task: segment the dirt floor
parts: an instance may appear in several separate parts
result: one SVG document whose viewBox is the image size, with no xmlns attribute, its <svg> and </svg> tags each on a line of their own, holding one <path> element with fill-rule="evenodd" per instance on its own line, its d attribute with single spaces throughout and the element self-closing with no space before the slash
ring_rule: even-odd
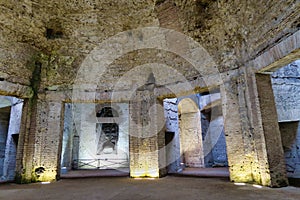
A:
<svg viewBox="0 0 300 200">
<path fill-rule="evenodd" d="M 239 186 L 229 182 L 227 178 L 209 178 L 187 177 L 168 176 L 160 179 L 133 179 L 126 177 L 112 177 L 69 179 L 65 179 L 48 184 L 37 183 L 24 185 L 12 184 L 0 184 L 0 200 L 44 200 L 51 199 L 90 200 L 96 199 L 105 200 L 173 200 L 199 200 L 203 199 L 216 200 L 220 199 L 224 200 L 228 199 L 233 200 L 239 199 L 244 200 L 248 199 L 257 200 L 300 200 L 300 187 L 289 187 L 273 189 L 267 187 L 257 188 L 250 184 Z"/>
</svg>

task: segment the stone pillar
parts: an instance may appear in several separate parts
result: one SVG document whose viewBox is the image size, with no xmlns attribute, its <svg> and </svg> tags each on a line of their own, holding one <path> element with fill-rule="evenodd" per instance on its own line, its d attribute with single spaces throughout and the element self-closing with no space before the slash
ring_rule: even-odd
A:
<svg viewBox="0 0 300 200">
<path fill-rule="evenodd" d="M 278 187 L 287 186 L 288 182 L 285 165 L 284 154 L 279 126 L 277 113 L 270 75 L 256 74 L 257 98 L 259 102 L 259 106 L 261 117 L 261 122 L 262 122 L 261 126 L 263 130 L 263 134 L 265 143 L 266 153 L 269 168 L 268 170 L 270 174 L 270 186 L 274 187 Z"/>
<path fill-rule="evenodd" d="M 62 119 L 63 121 L 63 104 L 59 102 L 52 102 L 40 99 L 35 100 L 25 100 L 23 108 L 23 113 L 19 141 L 17 159 L 17 182 L 21 183 L 25 183 L 39 181 L 51 181 L 56 180 L 60 167 L 61 140 L 63 128 Z"/>
<path fill-rule="evenodd" d="M 236 182 L 253 182 L 252 173 L 252 167 L 251 163 L 253 159 L 254 152 L 251 145 L 249 145 L 251 139 L 247 133 L 249 133 L 244 129 L 247 128 L 246 122 L 247 118 L 244 114 L 245 109 L 244 105 L 240 105 L 242 102 L 239 101 L 244 97 L 239 96 L 243 91 L 239 90 L 240 84 L 238 78 L 230 78 L 229 80 L 224 82 L 224 84 L 220 88 L 222 100 L 222 107 L 224 119 L 224 127 L 226 139 L 227 148 L 228 164 L 230 173 L 230 177 L 231 181 Z"/>
<path fill-rule="evenodd" d="M 19 183 L 30 183 L 32 179 L 32 167 L 33 160 L 34 138 L 35 140 L 33 132 L 31 132 L 31 119 L 34 115 L 32 107 L 32 100 L 28 99 L 25 99 L 23 105 L 21 121 L 19 139 L 17 150 L 16 163 L 16 182 Z"/>
<path fill-rule="evenodd" d="M 129 130 L 130 137 L 129 138 L 130 160 L 130 177 L 160 177 L 166 174 L 166 157 L 164 148 L 165 144 L 164 111 L 163 112 L 162 102 L 158 102 L 158 101 L 154 94 L 154 81 L 154 77 L 150 76 L 148 82 L 145 86 L 138 89 L 135 93 L 134 97 L 129 104 L 130 121 Z"/>
<path fill-rule="evenodd" d="M 186 167 L 204 167 L 204 160 L 202 140 L 201 125 L 201 121 L 200 112 L 197 105 L 189 98 L 184 98 L 186 99 L 181 100 L 178 106 L 180 115 L 179 121 L 180 133 L 180 146 L 182 158 L 182 163 L 184 163 Z"/>
<path fill-rule="evenodd" d="M 285 173 L 282 147 L 277 120 L 276 110 L 274 102 L 274 98 L 271 86 L 270 78 L 263 75 L 257 75 L 255 79 L 254 74 L 248 74 L 241 69 L 237 75 L 227 79 L 221 87 L 222 105 L 224 120 L 224 125 L 227 147 L 228 161 L 230 172 L 230 179 L 235 182 L 249 182 L 274 187 L 278 187 L 287 185 L 287 181 Z"/>
</svg>

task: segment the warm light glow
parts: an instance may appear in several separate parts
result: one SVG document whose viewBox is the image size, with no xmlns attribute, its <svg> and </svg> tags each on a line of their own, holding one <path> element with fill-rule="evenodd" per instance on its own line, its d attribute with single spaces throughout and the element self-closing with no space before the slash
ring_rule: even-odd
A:
<svg viewBox="0 0 300 200">
<path fill-rule="evenodd" d="M 260 188 L 264 188 L 260 185 L 253 184 L 253 187 L 258 188 L 262 189 Z"/>
<path fill-rule="evenodd" d="M 159 178 L 159 169 L 149 170 L 138 170 L 132 169 L 131 172 L 131 177 L 136 178 Z"/>
<path fill-rule="evenodd" d="M 234 163 L 230 166 L 230 180 L 234 182 L 241 183 L 253 183 L 261 185 L 270 185 L 270 173 L 259 171 L 255 171 L 252 169 L 260 168 L 257 164 L 257 160 L 255 160 L 255 156 L 252 151 L 252 153 L 246 154 L 239 159 L 235 159 Z"/>
<path fill-rule="evenodd" d="M 50 184 L 50 182 L 41 182 L 41 184 Z"/>
<path fill-rule="evenodd" d="M 39 179 L 39 180 L 43 182 L 47 182 L 52 181 L 56 179 L 56 173 L 54 172 L 45 171 L 41 176 Z"/>
<path fill-rule="evenodd" d="M 46 170 L 37 174 L 36 172 L 37 177 L 36 175 L 36 180 L 37 182 L 41 182 L 43 184 L 47 184 L 51 182 L 56 180 L 56 176 L 57 174 L 55 169 L 53 169 L 49 168 L 51 169 L 46 169 Z M 40 167 L 36 167 L 35 169 L 36 169 Z"/>
<path fill-rule="evenodd" d="M 144 179 L 149 180 L 157 180 L 157 178 L 143 177 L 144 178 L 140 177 L 138 178 L 133 178 L 136 180 L 146 180 Z"/>
<path fill-rule="evenodd" d="M 234 185 L 241 186 L 243 186 L 247 184 L 245 183 L 234 183 Z"/>
<path fill-rule="evenodd" d="M 130 165 L 130 177 L 135 178 L 159 178 L 160 174 L 159 171 L 158 155 L 158 151 L 154 151 L 152 152 L 146 152 L 142 153 L 142 152 L 137 155 L 136 154 L 138 160 L 133 163 L 133 161 Z"/>
</svg>

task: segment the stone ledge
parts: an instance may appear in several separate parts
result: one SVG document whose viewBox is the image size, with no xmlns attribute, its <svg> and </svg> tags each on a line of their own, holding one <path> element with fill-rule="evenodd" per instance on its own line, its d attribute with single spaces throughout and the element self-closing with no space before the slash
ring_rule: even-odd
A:
<svg viewBox="0 0 300 200">
<path fill-rule="evenodd" d="M 10 96 L 14 96 L 22 98 L 31 98 L 33 95 L 33 91 L 31 87 L 22 85 L 9 82 L 5 81 L 0 81 L 0 95 Z"/>
</svg>

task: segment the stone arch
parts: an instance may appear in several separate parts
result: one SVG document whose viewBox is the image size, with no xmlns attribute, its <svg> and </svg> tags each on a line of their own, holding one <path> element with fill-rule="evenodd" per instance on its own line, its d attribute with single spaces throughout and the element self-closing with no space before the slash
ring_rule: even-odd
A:
<svg viewBox="0 0 300 200">
<path fill-rule="evenodd" d="M 178 104 L 179 121 L 180 143 L 181 164 L 188 167 L 204 167 L 204 158 L 202 140 L 200 111 L 196 103 L 190 98 L 183 98 Z"/>
<path fill-rule="evenodd" d="M 181 100 L 178 105 L 178 113 L 181 114 L 191 113 L 195 113 L 199 111 L 199 109 L 195 102 L 190 98 L 185 98 Z"/>
<path fill-rule="evenodd" d="M 96 117 L 119 117 L 119 115 L 117 111 L 112 107 L 108 106 L 107 106 L 105 107 L 104 107 L 96 113 Z"/>
</svg>

